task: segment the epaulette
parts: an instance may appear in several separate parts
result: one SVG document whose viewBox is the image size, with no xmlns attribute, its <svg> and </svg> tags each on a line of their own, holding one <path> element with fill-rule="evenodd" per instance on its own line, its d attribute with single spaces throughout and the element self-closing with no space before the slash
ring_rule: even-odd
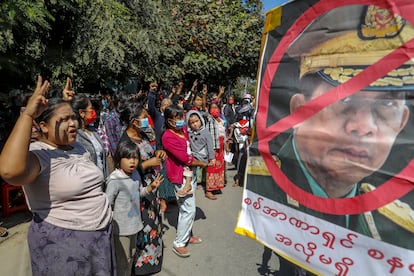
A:
<svg viewBox="0 0 414 276">
<path fill-rule="evenodd" d="M 269 176 L 271 175 L 262 157 L 260 156 L 250 156 L 248 157 L 247 166 L 247 170 L 248 174 L 255 175 Z M 281 163 L 280 159 L 276 156 L 274 155 L 272 156 L 279 168 L 280 168 L 281 164 Z"/>
<path fill-rule="evenodd" d="M 378 209 L 378 212 L 387 218 L 408 231 L 414 234 L 414 212 L 410 205 L 399 200 L 396 200 Z M 370 192 L 376 189 L 374 186 L 368 183 L 361 183 L 361 190 L 364 192 Z"/>
</svg>

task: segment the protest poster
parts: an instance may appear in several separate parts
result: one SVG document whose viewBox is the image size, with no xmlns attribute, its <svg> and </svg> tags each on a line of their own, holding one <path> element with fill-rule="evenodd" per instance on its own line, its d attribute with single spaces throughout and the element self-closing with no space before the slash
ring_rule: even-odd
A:
<svg viewBox="0 0 414 276">
<path fill-rule="evenodd" d="M 272 249 L 286 260 L 315 274 L 328 275 L 404 275 L 414 274 L 414 162 L 414 121 L 413 99 L 414 95 L 414 2 L 405 0 L 385 1 L 350 1 L 311 0 L 307 1 L 292 1 L 268 12 L 262 44 L 258 81 L 255 134 L 250 145 L 241 211 L 235 232 L 252 238 Z"/>
</svg>

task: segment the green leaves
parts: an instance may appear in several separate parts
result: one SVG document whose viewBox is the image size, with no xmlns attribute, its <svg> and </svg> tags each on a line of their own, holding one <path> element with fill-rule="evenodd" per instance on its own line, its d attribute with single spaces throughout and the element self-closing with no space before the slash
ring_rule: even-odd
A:
<svg viewBox="0 0 414 276">
<path fill-rule="evenodd" d="M 212 0 L 195 1 L 191 0 L 88 0 L 8 0 L 0 3 L 0 79 L 0 91 L 21 86 L 32 86 L 35 76 L 40 73 L 51 80 L 53 85 L 61 85 L 68 75 L 72 77 L 77 89 L 92 92 L 102 84 L 115 81 L 122 83 L 133 76 L 143 80 L 153 79 L 166 82 L 198 78 L 208 82 L 226 84 L 234 82 L 239 76 L 253 76 L 256 72 L 260 46 L 261 32 L 264 18 L 259 0 L 248 1 Z"/>
</svg>

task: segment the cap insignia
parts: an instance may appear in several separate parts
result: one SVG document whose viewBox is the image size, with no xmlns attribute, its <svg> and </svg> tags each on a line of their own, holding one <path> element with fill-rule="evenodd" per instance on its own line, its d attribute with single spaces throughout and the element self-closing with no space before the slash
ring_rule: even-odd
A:
<svg viewBox="0 0 414 276">
<path fill-rule="evenodd" d="M 367 6 L 365 16 L 362 21 L 360 27 L 360 35 L 361 39 L 391 38 L 397 36 L 405 25 L 405 20 L 398 15 L 393 14 L 388 10 L 382 9 L 376 6 Z"/>
</svg>

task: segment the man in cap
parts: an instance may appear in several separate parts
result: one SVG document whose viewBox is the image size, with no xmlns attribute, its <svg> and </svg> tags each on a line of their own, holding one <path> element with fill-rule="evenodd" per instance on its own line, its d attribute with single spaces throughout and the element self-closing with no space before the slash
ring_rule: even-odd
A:
<svg viewBox="0 0 414 276">
<path fill-rule="evenodd" d="M 276 161 L 290 181 L 305 191 L 323 198 L 348 198 L 372 191 L 377 186 L 362 181 L 381 168 L 389 156 L 397 137 L 407 124 L 410 112 L 406 102 L 406 97 L 414 88 L 414 68 L 411 60 L 397 68 L 392 70 L 356 93 L 349 96 L 340 95 L 350 91 L 340 90 L 336 95 L 339 99 L 293 127 L 293 133 L 278 151 Z M 289 48 L 288 55 L 292 58 L 300 60 L 300 92 L 290 98 L 290 111 L 294 112 L 310 101 L 347 82 L 370 66 L 408 41 L 414 38 L 414 29 L 410 24 L 397 15 L 375 6 L 353 5 L 334 9 L 315 20 L 294 42 Z M 263 161 L 259 156 L 250 156 L 248 168 L 248 189 L 299 210 L 379 240 L 385 241 L 404 248 L 414 249 L 414 212 L 407 202 L 396 200 L 374 211 L 353 215 L 333 215 L 320 212 L 306 207 L 285 193 L 279 186 L 275 185 Z M 335 29 L 336 22 L 342 22 L 339 30 Z"/>
</svg>

